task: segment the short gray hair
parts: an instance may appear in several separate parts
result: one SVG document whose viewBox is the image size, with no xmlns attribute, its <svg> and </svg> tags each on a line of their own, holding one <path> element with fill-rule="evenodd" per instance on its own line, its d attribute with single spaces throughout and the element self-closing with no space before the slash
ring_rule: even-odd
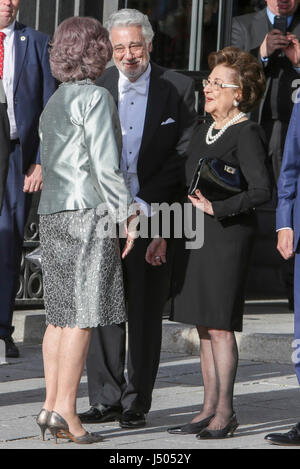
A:
<svg viewBox="0 0 300 469">
<path fill-rule="evenodd" d="M 148 17 L 148 16 L 135 9 L 127 9 L 125 8 L 111 14 L 105 25 L 111 36 L 111 31 L 113 27 L 129 26 L 133 26 L 133 25 L 141 27 L 143 35 L 147 44 L 150 44 L 154 36 L 154 33 Z"/>
</svg>

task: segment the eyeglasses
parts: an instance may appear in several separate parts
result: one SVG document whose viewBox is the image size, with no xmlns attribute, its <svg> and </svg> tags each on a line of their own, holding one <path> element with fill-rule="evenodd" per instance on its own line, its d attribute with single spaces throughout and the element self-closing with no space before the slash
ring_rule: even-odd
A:
<svg viewBox="0 0 300 469">
<path fill-rule="evenodd" d="M 203 79 L 202 82 L 203 89 L 209 85 L 213 90 L 217 90 L 220 88 L 240 88 L 240 86 L 235 84 L 230 84 L 224 83 L 218 79 L 216 79 L 212 81 L 208 79 Z"/>
<path fill-rule="evenodd" d="M 121 46 L 117 46 L 113 49 L 115 54 L 120 55 L 124 55 L 127 49 L 128 49 L 131 54 L 134 55 L 138 54 L 139 53 L 144 49 L 144 45 L 142 44 L 132 44 L 127 47 L 120 45 Z"/>
</svg>

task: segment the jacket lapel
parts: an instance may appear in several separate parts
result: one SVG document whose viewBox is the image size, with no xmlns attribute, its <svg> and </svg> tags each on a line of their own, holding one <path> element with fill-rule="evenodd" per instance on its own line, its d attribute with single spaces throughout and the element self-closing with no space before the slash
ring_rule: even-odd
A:
<svg viewBox="0 0 300 469">
<path fill-rule="evenodd" d="M 29 37 L 28 33 L 26 31 L 26 27 L 17 22 L 16 21 L 15 30 L 15 66 L 14 89 L 14 95 L 15 93 L 19 82 L 23 64 L 26 54 L 28 45 Z"/>
<path fill-rule="evenodd" d="M 162 116 L 169 93 L 169 88 L 168 83 L 162 77 L 164 70 L 151 62 L 151 71 L 149 89 L 147 104 L 143 134 L 142 140 L 139 153 L 138 164 L 138 168 L 140 169 L 141 162 L 146 149 L 150 142 L 157 128 L 162 123 Z M 118 89 L 119 73 L 117 68 L 113 67 L 111 70 L 111 74 L 106 79 L 104 86 L 110 92 L 114 99 L 117 106 L 118 106 Z"/>
<path fill-rule="evenodd" d="M 149 90 L 148 97 L 145 120 L 143 135 L 139 155 L 138 165 L 140 161 L 157 128 L 161 123 L 162 116 L 169 93 L 169 88 L 166 81 L 164 81 L 161 77 L 164 71 L 151 62 L 151 70 Z"/>
<path fill-rule="evenodd" d="M 118 108 L 118 89 L 119 73 L 118 69 L 116 67 L 112 67 L 114 68 L 111 68 L 111 73 L 109 77 L 110 78 L 105 81 L 105 87 L 111 94 L 112 95 L 117 106 Z"/>
<path fill-rule="evenodd" d="M 272 28 L 272 26 L 268 18 L 267 12 L 266 8 L 262 10 L 257 12 L 253 18 L 253 28 L 251 32 L 252 36 L 249 40 L 251 44 L 251 49 L 254 49 L 253 44 L 257 44 L 258 45 L 254 47 L 256 47 L 260 46 L 264 39 L 266 35 Z"/>
<path fill-rule="evenodd" d="M 298 40 L 299 39 L 300 33 L 300 18 L 299 13 L 294 14 L 294 16 L 292 22 L 289 28 L 290 31 L 298 36 Z"/>
</svg>

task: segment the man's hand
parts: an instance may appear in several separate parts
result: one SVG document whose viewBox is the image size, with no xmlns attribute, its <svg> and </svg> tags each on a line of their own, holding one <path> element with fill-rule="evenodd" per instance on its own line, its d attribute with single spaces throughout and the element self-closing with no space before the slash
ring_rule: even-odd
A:
<svg viewBox="0 0 300 469">
<path fill-rule="evenodd" d="M 298 38 L 294 35 L 290 33 L 287 33 L 287 38 L 289 41 L 289 45 L 285 48 L 283 48 L 284 51 L 286 56 L 287 56 L 294 66 L 299 67 L 300 67 L 300 44 Z"/>
<path fill-rule="evenodd" d="M 39 164 L 32 164 L 27 172 L 25 176 L 23 191 L 29 193 L 37 192 L 41 190 L 42 188 L 42 172 L 41 165 Z"/>
<path fill-rule="evenodd" d="M 286 261 L 294 255 L 293 247 L 294 237 L 294 232 L 293 230 L 288 228 L 289 229 L 283 229 L 279 231 L 278 232 L 278 237 L 277 248 L 281 255 Z"/>
<path fill-rule="evenodd" d="M 277 50 L 288 48 L 290 41 L 287 36 L 283 35 L 281 31 L 274 29 L 271 31 L 266 35 L 264 40 L 260 48 L 260 53 L 261 57 L 269 57 Z"/>
<path fill-rule="evenodd" d="M 166 263 L 166 257 L 167 243 L 165 239 L 161 238 L 156 238 L 152 240 L 147 249 L 146 256 L 145 258 L 147 262 L 153 266 L 159 266 Z"/>
</svg>

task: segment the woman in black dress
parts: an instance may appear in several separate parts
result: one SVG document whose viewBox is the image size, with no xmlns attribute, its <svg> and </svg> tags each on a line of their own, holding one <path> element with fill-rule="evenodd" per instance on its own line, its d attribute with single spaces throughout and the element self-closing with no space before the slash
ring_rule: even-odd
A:
<svg viewBox="0 0 300 469">
<path fill-rule="evenodd" d="M 225 200 L 212 202 L 197 191 L 197 195 L 189 198 L 195 210 L 204 210 L 204 244 L 202 248 L 188 251 L 177 249 L 175 257 L 175 279 L 184 272 L 184 277 L 181 287 L 177 283 L 177 293 L 173 303 L 173 320 L 190 324 L 196 324 L 200 339 L 200 355 L 205 397 L 202 411 L 188 424 L 167 430 L 171 433 L 179 434 L 196 433 L 198 438 L 221 438 L 233 433 L 238 425 L 233 408 L 233 391 L 238 361 L 238 351 L 234 331 L 241 331 L 246 279 L 255 229 L 255 215 L 254 208 L 270 199 L 269 177 L 265 164 L 267 154 L 264 136 L 259 125 L 248 120 L 245 114 L 257 105 L 265 90 L 265 82 L 262 68 L 253 56 L 236 48 L 228 47 L 216 53 L 212 53 L 209 58 L 211 73 L 208 80 L 203 80 L 206 112 L 210 113 L 214 120 L 212 125 L 206 124 L 199 125 L 191 142 L 189 158 L 187 165 L 187 182 L 191 181 L 199 159 L 203 157 L 221 159 L 233 167 L 239 167 L 247 183 L 247 189 Z"/>
</svg>

